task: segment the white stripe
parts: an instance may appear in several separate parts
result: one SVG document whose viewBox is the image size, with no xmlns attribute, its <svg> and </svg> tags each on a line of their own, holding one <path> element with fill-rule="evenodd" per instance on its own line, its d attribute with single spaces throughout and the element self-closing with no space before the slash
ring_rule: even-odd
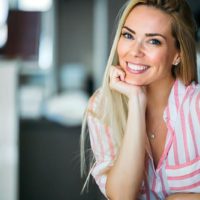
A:
<svg viewBox="0 0 200 200">
<path fill-rule="evenodd" d="M 171 192 L 176 193 L 176 192 L 180 193 L 181 190 L 184 194 L 185 193 L 199 193 L 200 189 L 200 186 L 196 187 L 195 187 L 191 189 L 187 190 L 182 190 L 178 189 L 177 187 L 177 189 L 173 189 L 173 191 Z"/>
<path fill-rule="evenodd" d="M 193 163 L 183 166 L 179 166 L 179 167 L 173 169 L 172 167 L 170 170 L 170 167 L 166 167 L 166 171 L 168 176 L 170 176 L 177 177 L 182 176 L 195 171 L 196 170 L 200 168 L 199 165 L 200 167 L 200 157 L 198 161 L 198 159 Z"/>
<path fill-rule="evenodd" d="M 108 160 L 109 159 L 110 161 L 111 157 L 111 154 L 109 144 L 109 142 L 106 135 L 105 124 L 104 126 L 101 122 L 101 124 L 99 124 L 100 133 L 101 141 L 103 146 L 104 152 L 104 160 Z"/>
<path fill-rule="evenodd" d="M 169 165 L 174 166 L 175 165 L 174 154 L 174 149 L 172 148 L 170 148 L 168 155 L 168 159 L 167 157 L 168 163 Z M 172 143 L 172 145 L 173 145 L 173 144 Z"/>
<path fill-rule="evenodd" d="M 177 140 L 177 152 L 178 150 L 177 154 L 179 161 L 179 163 L 184 163 L 186 162 L 186 158 L 184 145 L 183 132 L 181 122 L 180 116 L 179 115 L 176 123 L 175 132 Z"/>
<path fill-rule="evenodd" d="M 198 183 L 200 180 L 200 173 L 198 173 L 198 174 L 192 177 L 185 178 L 180 180 L 168 180 L 170 187 L 180 187 L 189 186 L 193 184 Z"/>
<path fill-rule="evenodd" d="M 93 150 L 94 156 L 95 154 L 95 159 L 98 160 L 100 155 L 100 145 L 98 145 L 97 135 L 96 131 L 95 124 L 96 123 L 94 118 L 90 116 L 88 116 L 88 121 L 89 133 L 91 146 Z"/>
<path fill-rule="evenodd" d="M 191 103 L 190 110 L 192 118 L 193 125 L 194 127 L 194 131 L 195 133 L 199 133 L 200 129 L 200 125 L 198 119 L 196 108 L 196 100 L 199 90 L 194 96 L 194 97 Z M 198 151 L 198 155 L 200 155 L 200 145 L 197 144 L 200 144 L 200 136 L 195 134 L 195 141 L 193 142 L 196 142 Z"/>
<path fill-rule="evenodd" d="M 94 177 L 101 176 L 99 175 L 103 174 L 103 172 L 111 166 L 112 161 L 103 161 L 105 162 L 97 163 L 96 163 L 91 173 Z"/>
<path fill-rule="evenodd" d="M 187 99 L 186 104 L 184 107 L 185 118 L 186 122 L 186 139 L 188 147 L 188 149 L 190 160 L 196 159 L 195 158 L 195 148 L 193 140 L 192 135 L 191 129 L 189 121 L 189 115 L 191 111 L 190 110 L 191 106 L 190 108 L 190 98 L 193 98 L 193 90 L 192 87 L 189 93 L 189 95 Z M 192 113 L 191 113 L 192 115 L 194 114 Z M 193 125 L 193 122 L 192 123 Z"/>
</svg>

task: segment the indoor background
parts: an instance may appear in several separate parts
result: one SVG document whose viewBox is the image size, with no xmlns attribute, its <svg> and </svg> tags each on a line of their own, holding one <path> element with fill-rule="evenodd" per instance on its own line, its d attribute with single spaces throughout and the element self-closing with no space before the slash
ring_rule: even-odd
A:
<svg viewBox="0 0 200 200">
<path fill-rule="evenodd" d="M 100 86 L 104 70 L 114 35 L 117 21 L 116 15 L 126 0 L 7 0 L 0 0 L 0 200 L 95 200 L 103 198 L 92 178 L 89 185 L 89 192 L 85 192 L 81 195 L 81 189 L 85 180 L 80 178 L 80 165 L 79 140 L 83 113 L 89 97 L 95 89 Z M 192 8 L 199 27 L 200 21 L 200 1 L 188 0 Z M 200 48 L 200 30 L 196 38 L 198 50 Z M 200 54 L 198 53 L 197 58 L 200 64 Z"/>
</svg>

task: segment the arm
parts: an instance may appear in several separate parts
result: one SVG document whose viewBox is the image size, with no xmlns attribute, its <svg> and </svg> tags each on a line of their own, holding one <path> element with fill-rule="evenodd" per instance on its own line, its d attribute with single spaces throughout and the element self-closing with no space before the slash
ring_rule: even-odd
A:
<svg viewBox="0 0 200 200">
<path fill-rule="evenodd" d="M 181 194 L 174 194 L 169 196 L 164 200 L 199 200 L 200 198 L 200 194 L 188 193 L 183 194 L 185 193 L 179 193 Z"/>
<path fill-rule="evenodd" d="M 126 95 L 129 99 L 128 110 L 129 108 L 128 116 L 127 125 L 126 129 L 118 157 L 112 168 L 110 170 L 107 177 L 106 189 L 107 195 L 111 200 L 123 199 L 130 200 L 136 199 L 141 183 L 143 176 L 144 168 L 145 146 L 145 128 L 146 130 L 145 121 L 145 117 L 146 103 L 145 94 L 141 87 L 134 86 L 130 85 L 120 80 L 124 80 L 124 74 L 121 70 L 116 72 L 112 72 L 113 76 L 111 78 L 111 88 L 116 90 Z M 114 66 L 114 71 L 116 68 Z"/>
</svg>

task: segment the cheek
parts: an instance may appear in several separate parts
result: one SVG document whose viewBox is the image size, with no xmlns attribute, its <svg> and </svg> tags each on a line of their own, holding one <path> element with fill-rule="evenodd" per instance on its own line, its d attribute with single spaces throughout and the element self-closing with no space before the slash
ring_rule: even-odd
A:
<svg viewBox="0 0 200 200">
<path fill-rule="evenodd" d="M 122 49 L 120 43 L 120 41 L 117 46 L 117 54 L 120 60 L 120 58 L 122 53 Z"/>
<path fill-rule="evenodd" d="M 126 55 L 127 51 L 127 44 L 126 44 L 121 40 L 123 39 L 120 39 L 117 46 L 117 53 L 119 57 L 120 58 L 124 57 Z"/>
<path fill-rule="evenodd" d="M 169 62 L 170 58 L 167 52 L 165 51 L 151 51 L 153 52 L 149 52 L 148 55 L 146 54 L 148 58 L 152 63 L 156 64 L 160 64 L 164 63 L 162 64 Z"/>
</svg>

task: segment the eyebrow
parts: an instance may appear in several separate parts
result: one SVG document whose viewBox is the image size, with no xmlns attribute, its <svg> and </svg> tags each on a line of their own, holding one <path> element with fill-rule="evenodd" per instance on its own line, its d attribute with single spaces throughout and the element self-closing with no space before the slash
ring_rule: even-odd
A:
<svg viewBox="0 0 200 200">
<path fill-rule="evenodd" d="M 147 33 L 145 34 L 148 38 L 149 37 L 159 36 L 165 39 L 166 41 L 166 37 L 164 35 L 157 33 Z M 128 27 L 126 26 L 121 27 L 124 28 L 131 32 L 131 33 L 136 34 L 136 32 Z"/>
</svg>

